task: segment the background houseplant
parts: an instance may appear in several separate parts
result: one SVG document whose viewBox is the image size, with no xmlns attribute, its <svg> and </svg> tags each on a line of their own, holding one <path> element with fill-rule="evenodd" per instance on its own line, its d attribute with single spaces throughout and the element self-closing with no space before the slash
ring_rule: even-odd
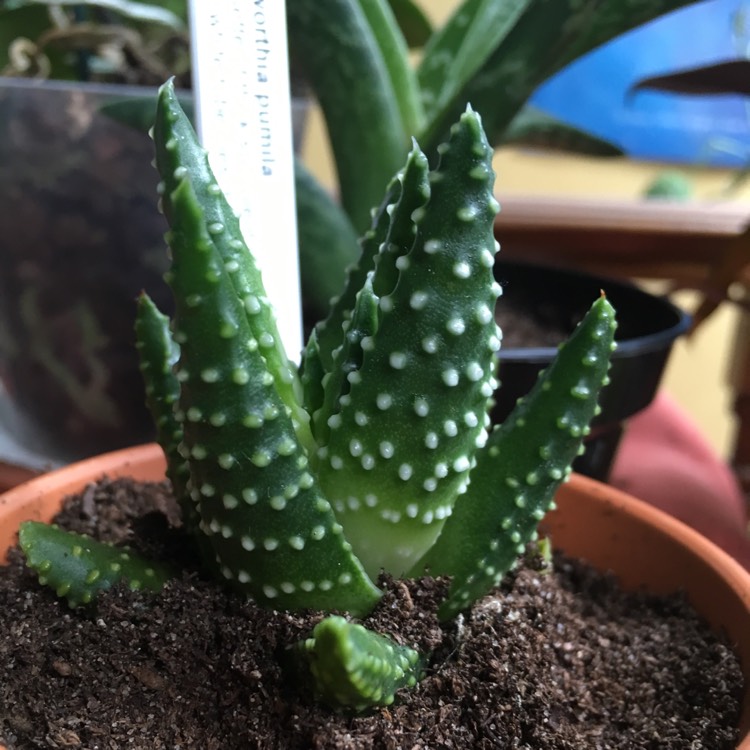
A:
<svg viewBox="0 0 750 750">
<path fill-rule="evenodd" d="M 50 3 L 43 0 L 5 0 L 0 7 L 2 30 L 0 38 L 0 72 L 3 76 L 29 78 L 155 86 L 170 74 L 175 76 L 181 87 L 189 85 L 190 64 L 187 16 L 187 4 L 182 0 L 147 0 L 143 2 L 112 2 L 108 0 L 90 0 Z"/>
<path fill-rule="evenodd" d="M 574 59 L 615 36 L 666 13 L 691 3 L 678 0 L 631 4 L 626 11 L 616 3 L 559 7 L 553 23 L 545 3 L 529 0 L 519 3 L 461 2 L 445 24 L 428 38 L 416 70 L 411 64 L 406 42 L 386 3 L 335 0 L 320 5 L 307 0 L 289 0 L 287 13 L 292 61 L 305 76 L 322 108 L 334 156 L 340 198 L 355 234 L 367 228 L 371 208 L 378 202 L 380 186 L 394 173 L 414 136 L 431 159 L 448 126 L 468 100 L 484 113 L 485 128 L 492 146 L 510 142 L 555 143 L 565 129 L 539 113 L 523 109 L 524 103 L 542 81 Z M 314 246 L 307 253 L 304 218 L 301 222 L 301 257 L 325 258 L 325 248 Z M 364 157 L 364 177 L 354 166 L 353 155 L 358 152 Z M 582 148 L 606 151 L 606 147 L 584 137 Z M 329 289 L 318 289 L 317 294 L 335 294 L 339 286 L 334 278 Z M 339 43 L 340 29 L 346 29 L 348 44 Z M 310 290 L 305 297 L 316 303 L 316 290 Z M 331 213 L 318 213 L 317 221 L 324 221 Z M 350 259 L 356 257 L 356 250 L 349 250 Z M 324 307 L 328 297 L 319 300 Z"/>
</svg>

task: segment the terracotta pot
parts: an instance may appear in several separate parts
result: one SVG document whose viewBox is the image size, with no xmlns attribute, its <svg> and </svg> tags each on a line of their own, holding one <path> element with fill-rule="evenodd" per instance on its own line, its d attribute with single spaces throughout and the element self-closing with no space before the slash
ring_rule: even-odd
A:
<svg viewBox="0 0 750 750">
<path fill-rule="evenodd" d="M 579 475 L 573 475 L 571 481 L 562 487 L 557 497 L 558 509 L 543 520 L 543 531 L 551 535 L 556 548 L 589 561 L 599 569 L 615 571 L 625 587 L 645 587 L 653 593 L 666 593 L 684 589 L 695 607 L 715 630 L 725 633 L 739 655 L 746 684 L 740 723 L 741 739 L 737 750 L 750 750 L 750 574 L 719 548 L 679 521 L 607 485 Z M 82 489 L 88 483 L 105 475 L 111 478 L 130 476 L 140 480 L 160 480 L 164 478 L 164 459 L 157 445 L 146 445 L 114 452 L 73 464 L 23 484 L 0 496 L 0 550 L 5 550 L 14 543 L 16 530 L 21 521 L 30 519 L 47 520 L 56 512 L 63 498 Z"/>
</svg>

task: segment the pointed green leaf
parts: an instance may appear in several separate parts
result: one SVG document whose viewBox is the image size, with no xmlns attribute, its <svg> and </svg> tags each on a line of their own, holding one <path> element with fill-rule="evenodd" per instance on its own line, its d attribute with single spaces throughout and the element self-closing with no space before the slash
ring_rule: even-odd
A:
<svg viewBox="0 0 750 750">
<path fill-rule="evenodd" d="M 353 316 L 347 324 L 343 343 L 334 353 L 333 367 L 323 380 L 323 401 L 319 409 L 313 414 L 314 434 L 319 445 L 327 445 L 332 427 L 339 418 L 338 413 L 341 408 L 342 398 L 347 399 L 350 388 L 349 374 L 361 369 L 363 352 L 361 346 L 362 339 L 373 335 L 377 329 L 378 309 L 378 298 L 372 293 L 371 274 L 358 295 Z"/>
<path fill-rule="evenodd" d="M 174 415 L 174 408 L 179 398 L 180 386 L 173 369 L 179 358 L 179 346 L 173 341 L 169 328 L 169 318 L 161 313 L 148 295 L 143 292 L 138 299 L 135 328 L 136 336 L 136 346 L 139 355 L 140 369 L 144 379 L 147 405 L 156 427 L 158 441 L 164 452 L 167 462 L 167 475 L 170 480 L 174 494 L 182 508 L 183 521 L 190 530 L 197 524 L 197 514 L 187 491 L 187 481 L 189 477 L 189 467 L 177 450 L 182 438 L 182 429 Z"/>
<path fill-rule="evenodd" d="M 397 174 L 396 179 L 400 184 L 400 193 L 396 202 L 386 207 L 385 212 L 388 217 L 388 229 L 375 257 L 374 274 L 372 283 L 374 293 L 379 296 L 392 293 L 398 281 L 401 269 L 399 265 L 412 248 L 416 239 L 417 226 L 413 218 L 416 212 L 423 209 L 430 197 L 430 183 L 429 162 L 414 141 L 413 147 L 407 158 L 405 167 Z"/>
<path fill-rule="evenodd" d="M 606 383 L 611 353 L 614 347 L 614 310 L 603 296 L 597 301 L 526 397 L 522 398 L 506 421 L 492 433 L 486 445 L 478 454 L 467 493 L 458 500 L 436 543 L 415 569 L 419 574 L 427 570 L 433 575 L 449 575 L 453 577 L 448 597 L 439 610 L 441 618 L 449 619 L 494 587 L 534 536 L 539 522 L 551 505 L 555 491 L 568 474 L 596 411 L 599 392 Z"/>
<path fill-rule="evenodd" d="M 324 400 L 324 392 L 323 381 L 326 374 L 322 361 L 316 330 L 313 329 L 302 355 L 302 361 L 300 369 L 300 377 L 302 388 L 304 406 L 308 413 L 312 415 L 321 408 Z M 315 424 L 314 419 L 310 423 L 315 438 Z"/>
<path fill-rule="evenodd" d="M 333 361 L 334 351 L 341 344 L 344 328 L 351 317 L 357 295 L 362 288 L 369 273 L 374 269 L 378 252 L 387 235 L 390 223 L 389 212 L 401 193 L 401 185 L 397 175 L 389 182 L 385 196 L 373 214 L 371 227 L 363 236 L 359 243 L 360 252 L 358 260 L 347 269 L 345 285 L 340 295 L 332 300 L 330 310 L 325 320 L 319 322 L 315 327 L 320 360 L 326 372 L 330 371 Z"/>
<path fill-rule="evenodd" d="M 328 419 L 332 427 L 328 444 L 319 453 L 318 476 L 358 556 L 372 576 L 382 567 L 396 575 L 410 569 L 434 540 L 455 499 L 465 486 L 476 446 L 485 438 L 486 408 L 494 390 L 495 353 L 499 343 L 493 312 L 499 289 L 493 279 L 495 244 L 492 225 L 498 207 L 493 195 L 492 153 L 475 112 L 466 112 L 454 128 L 449 142 L 441 151 L 441 163 L 430 178 L 432 195 L 426 205 L 413 212 L 417 232 L 411 250 L 397 259 L 398 282 L 378 300 L 378 331 L 361 340 L 362 366 L 346 375 L 350 387 L 338 413 Z M 372 286 L 377 285 L 377 267 Z"/>
<path fill-rule="evenodd" d="M 208 223 L 186 170 L 169 198 L 172 209 L 169 239 L 173 260 L 168 280 L 175 296 L 174 335 L 182 351 L 176 370 L 182 388 L 177 416 L 183 428 L 182 456 L 189 461 L 191 494 L 201 514 L 201 529 L 209 539 L 221 572 L 232 584 L 266 606 L 288 609 L 344 609 L 361 614 L 369 610 L 380 595 L 354 558 L 329 505 L 308 468 L 308 457 L 296 434 L 291 411 L 281 398 L 260 344 L 249 327 L 246 305 L 237 295 L 233 269 L 227 265 L 216 246 L 217 230 Z M 263 290 L 250 290 L 253 297 Z"/>
<path fill-rule="evenodd" d="M 399 276 L 398 262 L 411 248 L 415 239 L 416 228 L 412 218 L 414 211 L 424 206 L 430 194 L 427 159 L 416 146 L 407 158 L 406 166 L 397 175 L 375 219 L 373 228 L 362 243 L 363 253 L 359 263 L 349 273 L 347 289 L 338 301 L 325 325 L 330 326 L 339 315 L 345 320 L 339 324 L 338 342 L 344 336 L 342 345 L 333 351 L 330 373 L 325 382 L 325 397 L 320 409 L 314 415 L 316 440 L 320 446 L 328 442 L 328 419 L 340 410 L 340 399 L 349 392 L 350 385 L 347 379 L 349 373 L 360 368 L 362 360 L 361 340 L 376 333 L 378 296 L 393 291 Z M 359 280 L 366 268 L 368 270 L 355 301 L 354 312 L 344 311 L 354 286 Z M 331 328 L 319 329 L 327 339 L 333 332 Z M 393 202 L 387 202 L 392 195 L 399 198 Z"/>
<path fill-rule="evenodd" d="M 173 574 L 164 566 L 144 559 L 128 549 L 96 541 L 89 537 L 65 531 L 54 525 L 32 521 L 21 523 L 19 530 L 19 543 L 29 566 L 37 573 L 40 583 L 53 589 L 58 596 L 66 598 L 71 608 L 92 602 L 100 591 L 105 590 L 120 582 L 124 582 L 133 590 L 159 591 Z"/>
<path fill-rule="evenodd" d="M 391 639 L 337 616 L 331 616 L 321 621 L 315 628 L 312 636 L 301 645 L 309 666 L 315 689 L 320 699 L 333 708 L 361 711 L 378 706 L 392 705 L 397 690 L 416 685 L 420 675 L 422 665 L 419 653 L 414 649 L 396 644 Z"/>
<path fill-rule="evenodd" d="M 307 429 L 308 416 L 300 406 L 296 395 L 299 388 L 295 367 L 287 357 L 275 321 L 275 314 L 266 295 L 259 269 L 242 236 L 238 219 L 218 185 L 209 164 L 206 152 L 199 143 L 195 133 L 176 96 L 171 79 L 160 88 L 157 104 L 154 138 L 156 149 L 156 163 L 163 183 L 160 187 L 163 210 L 171 223 L 174 219 L 173 192 L 187 175 L 190 181 L 212 236 L 212 242 L 220 254 L 222 263 L 230 273 L 236 294 L 243 302 L 248 324 L 275 381 L 277 389 L 287 407 L 291 410 L 301 438 L 308 444 L 312 442 Z"/>
</svg>

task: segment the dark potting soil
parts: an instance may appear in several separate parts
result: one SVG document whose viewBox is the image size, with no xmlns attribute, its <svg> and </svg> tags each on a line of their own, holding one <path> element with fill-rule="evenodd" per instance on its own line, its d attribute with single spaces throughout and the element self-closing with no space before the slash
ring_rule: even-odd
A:
<svg viewBox="0 0 750 750">
<path fill-rule="evenodd" d="M 502 349 L 542 348 L 556 348 L 566 340 L 584 314 L 586 309 L 581 311 L 581 316 L 566 320 L 558 305 L 551 303 L 545 303 L 531 297 L 527 300 L 523 297 L 510 301 L 501 297 L 495 309 L 495 321 L 500 326 L 503 336 Z"/>
<path fill-rule="evenodd" d="M 314 705 L 305 682 L 286 667 L 289 646 L 307 635 L 321 616 L 276 613 L 263 610 L 189 572 L 157 594 L 132 593 L 119 586 L 101 597 L 95 608 L 71 611 L 26 570 L 17 551 L 11 551 L 9 566 L 0 569 L 0 739 L 15 750 L 35 748 L 244 750 L 248 748 L 417 749 L 515 748 L 529 750 L 729 749 L 736 746 L 742 675 L 732 651 L 708 630 L 680 595 L 661 597 L 619 591 L 615 580 L 575 561 L 558 557 L 553 569 L 529 558 L 507 578 L 497 593 L 451 624 L 440 628 L 434 614 L 446 582 L 427 580 L 406 583 L 382 580 L 387 593 L 367 624 L 434 655 L 418 688 L 399 693 L 395 705 L 361 716 L 344 716 Z M 181 544 L 176 507 L 166 485 L 138 485 L 120 479 L 88 487 L 57 519 L 61 525 L 160 554 L 179 555 Z"/>
</svg>

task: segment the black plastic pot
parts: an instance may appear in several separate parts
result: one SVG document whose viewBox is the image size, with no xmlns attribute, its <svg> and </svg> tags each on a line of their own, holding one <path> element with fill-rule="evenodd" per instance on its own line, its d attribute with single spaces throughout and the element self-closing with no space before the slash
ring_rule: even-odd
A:
<svg viewBox="0 0 750 750">
<path fill-rule="evenodd" d="M 577 471 L 601 480 L 607 479 L 627 419 L 648 406 L 657 390 L 674 341 L 688 330 L 691 317 L 665 298 L 648 293 L 633 284 L 553 267 L 497 260 L 495 275 L 504 290 L 498 304 L 499 316 L 506 307 L 534 320 L 543 328 L 550 326 L 568 335 L 603 289 L 616 309 L 618 318 L 617 349 L 613 356 L 609 384 L 604 390 L 600 399 L 601 413 L 594 421 L 582 455 L 573 466 Z M 509 414 L 518 399 L 530 390 L 540 370 L 554 358 L 557 347 L 553 345 L 515 346 L 504 343 L 500 353 L 499 377 L 502 385 L 498 392 L 492 419 L 500 422 Z"/>
</svg>

